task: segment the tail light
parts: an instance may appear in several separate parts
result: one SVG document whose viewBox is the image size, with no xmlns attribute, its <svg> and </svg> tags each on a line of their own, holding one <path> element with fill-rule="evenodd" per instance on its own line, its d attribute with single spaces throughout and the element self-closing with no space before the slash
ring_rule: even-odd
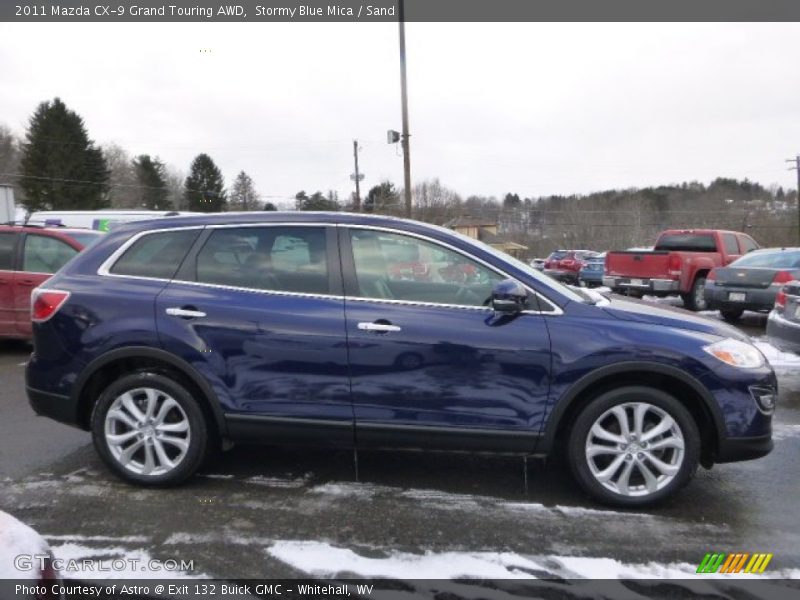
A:
<svg viewBox="0 0 800 600">
<path fill-rule="evenodd" d="M 31 318 L 33 322 L 44 322 L 51 318 L 61 307 L 69 297 L 70 293 L 65 291 L 37 288 L 32 292 L 32 299 Z"/>
<path fill-rule="evenodd" d="M 670 254 L 668 261 L 668 271 L 670 276 L 677 277 L 681 275 L 682 260 L 680 255 L 674 254 Z"/>
<path fill-rule="evenodd" d="M 779 271 L 774 277 L 772 284 L 774 285 L 779 284 L 783 284 L 793 280 L 794 278 L 790 272 L 784 271 Z"/>
<path fill-rule="evenodd" d="M 786 294 L 782 288 L 777 294 L 775 300 L 775 308 L 784 309 L 786 304 Z"/>
</svg>

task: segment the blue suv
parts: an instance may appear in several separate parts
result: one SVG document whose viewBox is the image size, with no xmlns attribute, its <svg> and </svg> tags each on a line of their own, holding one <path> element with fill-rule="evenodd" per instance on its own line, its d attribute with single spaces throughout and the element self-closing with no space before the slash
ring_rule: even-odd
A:
<svg viewBox="0 0 800 600">
<path fill-rule="evenodd" d="M 449 230 L 408 220 L 341 213 L 224 213 L 138 222 L 120 227 L 69 263 L 34 294 L 32 310 L 35 349 L 27 368 L 27 392 L 34 411 L 92 432 L 98 455 L 122 478 L 142 485 L 170 485 L 192 476 L 209 453 L 232 442 L 321 444 L 341 447 L 449 450 L 541 456 L 562 452 L 582 489 L 604 503 L 635 507 L 664 499 L 687 483 L 698 466 L 760 457 L 772 450 L 771 421 L 777 394 L 775 373 L 745 335 L 725 324 L 681 311 L 567 288 L 507 255 Z"/>
</svg>

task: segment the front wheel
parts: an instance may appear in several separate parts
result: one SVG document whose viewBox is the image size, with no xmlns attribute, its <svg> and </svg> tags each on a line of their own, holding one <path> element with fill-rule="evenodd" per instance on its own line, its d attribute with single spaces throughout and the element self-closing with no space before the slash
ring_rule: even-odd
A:
<svg viewBox="0 0 800 600">
<path fill-rule="evenodd" d="M 637 507 L 660 502 L 687 484 L 697 468 L 700 450 L 700 437 L 695 421 L 683 405 L 672 396 L 653 388 L 632 386 L 606 392 L 590 402 L 578 416 L 568 441 L 568 459 L 574 477 L 583 489 L 602 503 L 623 507 Z"/>
<path fill-rule="evenodd" d="M 684 303 L 685 308 L 694 311 L 702 311 L 707 309 L 707 303 L 705 297 L 705 286 L 706 280 L 705 276 L 698 276 L 695 280 L 690 291 L 686 294 L 682 294 L 682 298 Z"/>
<path fill-rule="evenodd" d="M 125 480 L 142 485 L 164 486 L 177 484 L 192 475 L 203 462 L 208 444 L 208 429 L 203 412 L 195 399 L 180 383 L 165 375 L 147 372 L 138 372 L 121 378 L 107 387 L 98 400 L 92 415 L 92 430 L 94 445 L 100 456 L 113 471 Z"/>
</svg>

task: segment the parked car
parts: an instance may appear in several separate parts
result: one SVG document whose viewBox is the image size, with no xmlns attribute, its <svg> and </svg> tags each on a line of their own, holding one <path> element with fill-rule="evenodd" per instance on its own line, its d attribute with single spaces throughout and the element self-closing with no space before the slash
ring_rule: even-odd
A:
<svg viewBox="0 0 800 600">
<path fill-rule="evenodd" d="M 7 513 L 0 511 L 0 596 L 6 598 L 18 598 L 22 600 L 55 600 L 61 597 L 58 591 L 61 576 L 53 567 L 53 557 L 47 542 L 31 528 Z M 17 584 L 25 586 L 20 590 L 16 589 Z"/>
<path fill-rule="evenodd" d="M 681 310 L 604 297 L 562 285 L 496 249 L 439 227 L 402 219 L 342 213 L 220 213 L 121 226 L 69 263 L 36 293 L 33 305 L 34 351 L 27 365 L 27 394 L 35 412 L 91 431 L 98 454 L 119 477 L 145 486 L 171 485 L 189 478 L 222 442 L 254 442 L 486 452 L 544 456 L 563 450 L 574 477 L 589 494 L 605 503 L 634 507 L 665 499 L 687 483 L 698 466 L 762 457 L 772 449 L 771 423 L 776 395 L 775 373 L 746 335 L 722 322 L 690 315 Z M 393 280 L 389 269 L 402 243 L 437 253 L 439 264 L 470 264 L 478 274 L 468 282 Z M 251 252 L 234 260 L 225 251 L 229 240 L 246 239 Z M 278 259 L 287 241 L 292 241 L 293 260 Z"/>
<path fill-rule="evenodd" d="M 30 214 L 27 219 L 28 223 L 47 226 L 59 226 L 88 229 L 105 232 L 123 223 L 173 216 L 200 214 L 194 212 L 182 211 L 134 210 L 102 209 L 101 210 L 79 211 L 37 211 Z"/>
<path fill-rule="evenodd" d="M 659 235 L 653 251 L 613 251 L 606 254 L 606 272 L 602 283 L 616 292 L 639 296 L 646 294 L 659 296 L 680 295 L 686 308 L 697 311 L 706 310 L 705 283 L 708 273 L 716 267 L 726 266 L 744 254 L 760 247 L 749 235 L 731 231 L 698 229 L 694 230 L 667 230 Z"/>
<path fill-rule="evenodd" d="M 770 343 L 781 350 L 800 354 L 800 281 L 795 280 L 785 284 L 776 296 L 774 308 L 770 313 L 767 322 L 766 332 Z"/>
<path fill-rule="evenodd" d="M 556 250 L 548 256 L 544 264 L 543 272 L 556 280 L 568 283 L 577 284 L 579 273 L 588 259 L 597 255 L 596 252 L 588 250 Z"/>
<path fill-rule="evenodd" d="M 755 251 L 736 260 L 726 267 L 714 268 L 707 276 L 705 286 L 705 301 L 709 309 L 718 309 L 723 317 L 729 321 L 737 321 L 745 310 L 768 312 L 773 308 L 777 293 L 785 283 L 800 278 L 800 248 L 769 248 Z"/>
<path fill-rule="evenodd" d="M 74 229 L 8 225 L 0 225 L 0 338 L 27 339 L 31 337 L 30 309 L 31 305 L 31 290 L 40 285 L 84 248 L 98 239 L 104 234 L 98 232 Z"/>
<path fill-rule="evenodd" d="M 604 275 L 605 267 L 605 260 L 606 254 L 603 253 L 587 259 L 584 265 L 579 272 L 579 286 L 591 288 L 604 285 L 602 281 Z"/>
<path fill-rule="evenodd" d="M 540 258 L 534 258 L 529 261 L 529 265 L 533 268 L 539 271 L 543 271 L 546 259 Z"/>
</svg>

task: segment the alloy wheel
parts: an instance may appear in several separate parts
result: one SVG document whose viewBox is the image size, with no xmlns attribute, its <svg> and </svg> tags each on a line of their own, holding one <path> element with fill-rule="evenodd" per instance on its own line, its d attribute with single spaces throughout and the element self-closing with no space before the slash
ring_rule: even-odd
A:
<svg viewBox="0 0 800 600">
<path fill-rule="evenodd" d="M 104 437 L 111 456 L 126 470 L 139 475 L 152 476 L 164 475 L 175 469 L 184 459 L 190 446 L 191 434 L 189 419 L 180 404 L 168 394 L 155 388 L 145 387 L 128 390 L 115 398 L 106 414 L 104 425 Z"/>
<path fill-rule="evenodd" d="M 683 433 L 676 420 L 660 407 L 644 402 L 630 402 L 615 406 L 603 413 L 593 424 L 588 433 L 585 444 L 585 456 L 592 476 L 605 488 L 617 494 L 630 497 L 650 495 L 664 488 L 678 475 L 685 457 L 685 442 Z"/>
</svg>

